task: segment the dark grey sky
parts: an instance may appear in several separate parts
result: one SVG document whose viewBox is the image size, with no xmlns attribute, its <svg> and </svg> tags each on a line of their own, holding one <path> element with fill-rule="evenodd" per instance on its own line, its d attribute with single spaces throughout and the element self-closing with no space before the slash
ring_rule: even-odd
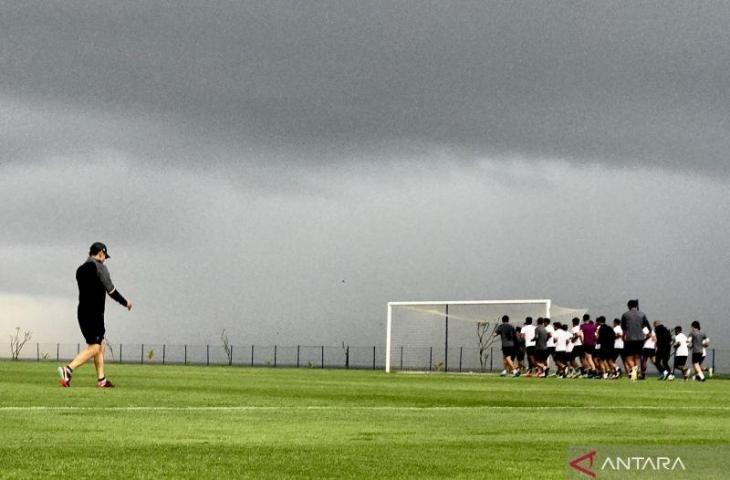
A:
<svg viewBox="0 0 730 480">
<path fill-rule="evenodd" d="M 640 296 L 648 315 L 687 324 L 695 315 L 719 327 L 730 306 L 726 297 L 730 223 L 726 210 L 730 162 L 730 5 L 721 2 L 66 2 L 0 2 L 0 302 L 14 300 L 13 319 L 0 319 L 0 325 L 12 325 L 34 298 L 36 315 L 50 317 L 50 303 L 68 299 L 68 311 L 46 322 L 74 326 L 72 272 L 93 240 L 106 240 L 114 256 L 110 267 L 120 290 L 139 302 L 134 314 L 111 313 L 114 334 L 131 341 L 215 339 L 223 325 L 241 341 L 382 342 L 386 300 L 449 298 L 551 297 L 557 302 L 615 316 L 629 296 Z"/>
</svg>

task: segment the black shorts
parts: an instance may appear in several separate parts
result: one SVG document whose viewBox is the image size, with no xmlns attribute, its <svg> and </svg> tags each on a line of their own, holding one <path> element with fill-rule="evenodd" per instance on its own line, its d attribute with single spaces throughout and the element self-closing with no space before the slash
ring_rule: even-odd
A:
<svg viewBox="0 0 730 480">
<path fill-rule="evenodd" d="M 643 349 L 643 345 L 644 341 L 642 340 L 636 341 L 624 341 L 624 353 L 628 356 L 641 355 Z"/>
<path fill-rule="evenodd" d="M 579 358 L 583 356 L 583 345 L 574 345 L 571 354 L 571 358 Z"/>
<path fill-rule="evenodd" d="M 516 351 L 515 347 L 504 347 L 502 348 L 503 356 L 504 358 L 511 357 L 511 358 L 515 358 Z"/>
<path fill-rule="evenodd" d="M 704 358 L 702 354 L 703 353 L 693 353 L 692 356 L 692 363 L 697 363 L 701 364 L 703 362 Z"/>
<path fill-rule="evenodd" d="M 583 346 L 584 354 L 594 355 L 595 351 L 595 345 L 590 345 L 584 344 Z"/>
<path fill-rule="evenodd" d="M 536 347 L 534 346 L 530 346 L 526 347 L 526 352 L 528 356 L 534 356 L 536 351 Z"/>
<path fill-rule="evenodd" d="M 81 332 L 85 339 L 86 343 L 90 345 L 97 344 L 101 345 L 103 341 L 105 333 L 105 329 L 103 325 L 88 325 L 80 324 Z"/>
<path fill-rule="evenodd" d="M 613 360 L 616 361 L 620 355 L 622 359 L 623 357 L 623 350 L 622 348 L 618 349 L 614 348 L 614 353 Z"/>
<path fill-rule="evenodd" d="M 535 356 L 538 361 L 543 362 L 547 360 L 548 356 L 548 350 L 542 350 L 536 349 L 535 354 Z"/>
<path fill-rule="evenodd" d="M 604 348 L 602 345 L 602 348 L 598 351 L 598 355 L 600 359 L 607 360 L 613 360 L 615 355 L 615 349 L 611 347 Z"/>
<path fill-rule="evenodd" d="M 642 353 L 643 356 L 646 357 L 651 357 L 655 356 L 656 352 L 656 350 L 655 349 L 647 348 L 643 348 Z"/>
<path fill-rule="evenodd" d="M 566 363 L 570 361 L 570 359 L 569 355 L 567 351 L 557 351 L 553 353 L 554 357 L 554 358 L 557 362 Z"/>
<path fill-rule="evenodd" d="M 86 343 L 90 345 L 97 344 L 102 344 L 105 333 L 104 319 L 103 315 L 91 314 L 79 311 L 78 314 L 78 320 L 82 335 L 84 336 Z"/>
<path fill-rule="evenodd" d="M 685 367 L 687 358 L 687 356 L 675 356 L 674 361 L 674 369 L 679 369 Z"/>
<path fill-rule="evenodd" d="M 555 352 L 555 347 L 548 347 L 548 354 L 554 358 Z"/>
</svg>

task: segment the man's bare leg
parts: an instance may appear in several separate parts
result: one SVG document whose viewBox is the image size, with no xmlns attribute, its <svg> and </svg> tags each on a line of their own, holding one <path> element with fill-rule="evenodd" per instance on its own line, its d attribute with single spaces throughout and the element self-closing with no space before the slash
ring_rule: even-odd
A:
<svg viewBox="0 0 730 480">
<path fill-rule="evenodd" d="M 97 375 L 97 379 L 101 379 L 105 378 L 104 365 L 104 360 L 105 346 L 101 344 L 100 348 L 101 347 L 96 355 L 94 355 L 94 363 Z"/>
<path fill-rule="evenodd" d="M 73 369 L 75 369 L 86 363 L 91 357 L 95 358 L 95 365 L 96 363 L 96 357 L 102 349 L 102 346 L 98 344 L 90 344 L 74 358 L 72 362 L 67 365 Z M 102 368 L 103 371 L 103 365 Z"/>
</svg>

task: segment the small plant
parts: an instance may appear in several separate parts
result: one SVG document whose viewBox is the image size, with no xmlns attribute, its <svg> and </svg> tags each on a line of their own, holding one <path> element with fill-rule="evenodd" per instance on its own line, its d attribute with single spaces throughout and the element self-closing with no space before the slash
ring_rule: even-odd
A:
<svg viewBox="0 0 730 480">
<path fill-rule="evenodd" d="M 103 341 L 104 343 L 105 348 L 108 349 L 111 357 L 112 362 L 113 361 L 115 360 L 114 351 L 112 345 L 106 336 Z"/>
<path fill-rule="evenodd" d="M 155 358 L 155 352 L 152 348 L 152 350 L 149 350 L 147 354 L 148 360 L 151 361 Z"/>
<path fill-rule="evenodd" d="M 22 340 L 20 334 L 20 327 L 16 327 L 16 331 L 14 336 L 10 334 L 11 344 L 11 356 L 12 360 L 18 360 L 21 352 L 26 343 L 31 339 L 32 335 L 31 331 L 25 331 Z"/>
<path fill-rule="evenodd" d="M 492 334 L 496 329 L 496 323 L 490 330 L 490 323 L 487 321 L 477 321 L 477 332 L 479 351 L 479 356 L 481 371 L 485 371 L 486 366 L 486 362 L 489 356 L 489 350 L 495 340 Z"/>
<path fill-rule="evenodd" d="M 45 360 L 47 360 L 49 356 L 49 353 L 48 352 L 44 352 L 42 355 L 42 359 Z"/>
<path fill-rule="evenodd" d="M 228 359 L 229 366 L 232 364 L 232 358 L 233 350 L 232 346 L 229 341 L 229 339 L 225 329 L 222 329 L 221 335 L 222 345 Z"/>
<path fill-rule="evenodd" d="M 439 362 L 434 365 L 434 370 L 438 372 L 443 371 L 444 366 L 444 362 Z"/>
</svg>

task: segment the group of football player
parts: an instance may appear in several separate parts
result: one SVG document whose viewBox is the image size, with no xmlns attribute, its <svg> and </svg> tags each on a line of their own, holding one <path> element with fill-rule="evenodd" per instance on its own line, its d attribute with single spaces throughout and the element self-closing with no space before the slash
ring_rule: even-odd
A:
<svg viewBox="0 0 730 480">
<path fill-rule="evenodd" d="M 694 380 L 705 381 L 705 370 L 703 366 L 709 341 L 698 321 L 692 321 L 690 332 L 684 334 L 682 326 L 676 326 L 670 330 L 659 319 L 650 324 L 644 313 L 639 310 L 638 300 L 628 300 L 628 310 L 620 318 L 616 318 L 609 324 L 603 315 L 593 320 L 589 314 L 573 318 L 570 325 L 542 317 L 533 322 L 533 317 L 527 317 L 521 326 L 513 327 L 508 316 L 502 316 L 502 323 L 494 330 L 494 336 L 501 337 L 504 368 L 501 375 L 548 377 L 554 367 L 554 375 L 564 378 L 583 378 L 614 379 L 626 374 L 633 380 L 642 380 L 646 378 L 649 361 L 656 367 L 660 380 L 674 380 L 676 370 L 680 371 L 685 381 L 692 375 Z M 686 364 L 691 352 L 691 371 Z M 673 350 L 675 360 L 669 365 Z"/>
</svg>

